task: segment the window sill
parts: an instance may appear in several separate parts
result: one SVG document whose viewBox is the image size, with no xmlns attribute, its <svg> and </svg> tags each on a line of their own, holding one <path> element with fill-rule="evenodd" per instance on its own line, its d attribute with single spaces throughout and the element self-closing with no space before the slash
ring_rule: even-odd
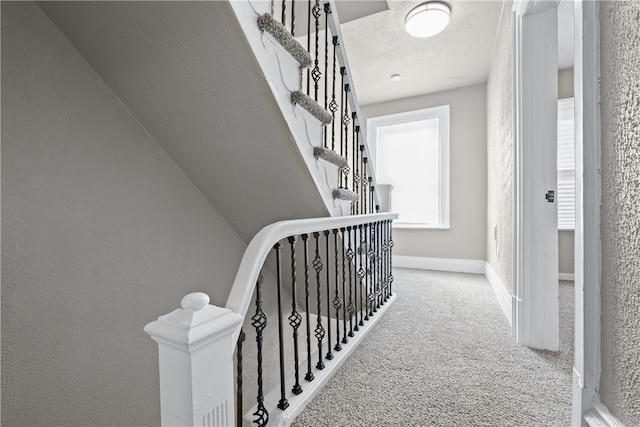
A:
<svg viewBox="0 0 640 427">
<path fill-rule="evenodd" d="M 434 230 L 449 230 L 450 228 L 448 225 L 444 226 L 440 226 L 427 224 L 409 223 L 398 223 L 394 222 L 392 226 L 395 229 L 411 229 Z"/>
</svg>

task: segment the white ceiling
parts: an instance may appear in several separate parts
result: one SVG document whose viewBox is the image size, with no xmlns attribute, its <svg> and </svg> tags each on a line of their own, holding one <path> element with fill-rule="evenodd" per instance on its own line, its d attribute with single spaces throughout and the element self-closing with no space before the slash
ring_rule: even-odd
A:
<svg viewBox="0 0 640 427">
<path fill-rule="evenodd" d="M 413 38 L 404 32 L 404 19 L 411 9 L 425 1 L 423 0 L 377 0 L 364 9 L 362 1 L 338 0 L 338 12 L 342 22 L 341 29 L 358 98 L 361 105 L 371 104 L 441 91 L 485 82 L 488 78 L 489 68 L 501 16 L 510 17 L 511 0 L 450 0 L 452 19 L 450 25 L 440 34 L 430 38 L 422 39 Z M 574 0 L 561 0 L 558 9 L 558 35 L 559 69 L 573 68 Z M 399 82 L 392 82 L 389 77 L 395 73 L 401 74 L 402 78 Z M 343 14 L 349 19 L 347 23 L 343 18 Z M 388 8 L 380 4 L 385 2 Z"/>
<path fill-rule="evenodd" d="M 451 23 L 442 33 L 431 38 L 419 39 L 409 36 L 404 30 L 404 19 L 411 9 L 425 0 L 388 0 L 389 9 L 345 23 L 341 28 L 359 102 L 364 105 L 435 92 L 485 82 L 488 77 L 489 67 L 502 8 L 504 1 L 467 1 L 453 0 L 449 2 L 452 9 Z M 398 82 L 391 82 L 390 74 L 400 73 L 403 78 Z M 510 9 L 511 1 L 507 5 Z"/>
</svg>

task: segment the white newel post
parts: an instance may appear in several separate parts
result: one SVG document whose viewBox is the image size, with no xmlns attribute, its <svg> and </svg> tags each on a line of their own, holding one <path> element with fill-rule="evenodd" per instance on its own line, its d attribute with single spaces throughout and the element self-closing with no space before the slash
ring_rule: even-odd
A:
<svg viewBox="0 0 640 427">
<path fill-rule="evenodd" d="M 235 331 L 242 326 L 243 317 L 229 310 L 209 305 L 209 298 L 206 294 L 198 292 L 187 295 L 181 300 L 181 307 L 149 324 L 143 329 L 158 343 L 159 349 L 160 393 L 161 397 L 161 426 L 232 426 L 234 422 L 234 392 L 233 355 L 236 343 L 231 340 Z"/>
</svg>

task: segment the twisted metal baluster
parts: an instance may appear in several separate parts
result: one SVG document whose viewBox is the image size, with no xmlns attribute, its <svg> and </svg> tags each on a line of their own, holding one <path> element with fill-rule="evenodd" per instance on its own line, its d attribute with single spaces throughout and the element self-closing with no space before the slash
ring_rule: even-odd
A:
<svg viewBox="0 0 640 427">
<path fill-rule="evenodd" d="M 367 198 L 368 186 L 368 182 L 367 169 L 368 159 L 367 157 L 363 157 L 363 177 L 362 181 L 363 197 L 363 205 L 364 213 L 366 214 L 370 213 L 369 209 L 368 208 Z M 364 149 L 364 146 L 362 146 L 362 149 Z"/>
<path fill-rule="evenodd" d="M 348 105 L 348 92 L 350 91 L 350 87 L 348 83 L 346 84 L 344 83 L 344 79 L 346 75 L 346 67 L 341 67 L 342 83 L 344 98 L 343 104 L 344 108 L 344 113 L 342 118 L 342 122 L 344 126 L 344 156 L 347 161 L 347 165 L 343 168 L 345 189 L 346 187 L 348 190 L 348 177 L 351 170 L 348 161 L 350 156 L 349 155 L 348 139 L 349 135 L 348 128 L 351 121 L 349 116 Z"/>
<path fill-rule="evenodd" d="M 328 36 L 329 32 L 328 17 L 331 12 L 330 3 L 324 3 L 325 21 L 325 52 L 324 75 L 324 109 L 328 111 L 328 80 L 329 48 Z M 328 137 L 325 126 L 325 130 L 323 130 L 324 138 L 324 143 L 323 145 L 326 149 L 328 145 L 327 142 Z M 333 151 L 333 145 L 332 148 Z"/>
<path fill-rule="evenodd" d="M 305 381 L 311 381 L 314 379 L 314 375 L 312 374 L 311 347 L 310 313 L 309 306 L 309 274 L 308 251 L 308 234 L 304 234 L 301 236 L 304 243 L 305 277 L 305 297 L 306 319 L 306 337 L 307 359 L 307 372 L 305 376 Z"/>
<path fill-rule="evenodd" d="M 339 292 L 339 257 L 337 237 L 338 229 L 333 229 L 334 240 L 335 258 L 335 296 L 333 302 L 334 307 L 336 311 L 336 335 L 337 333 L 336 343 L 334 347 L 334 351 L 341 351 L 342 348 L 340 344 L 340 330 L 339 319 L 340 309 L 344 302 L 340 299 Z"/>
<path fill-rule="evenodd" d="M 295 0 L 292 0 L 291 3 L 291 22 L 292 20 L 291 27 L 291 35 L 295 37 Z"/>
<path fill-rule="evenodd" d="M 295 248 L 296 236 L 290 236 L 288 239 L 291 251 L 291 277 L 292 283 L 291 287 L 292 291 L 292 311 L 289 317 L 288 316 L 289 323 L 293 330 L 292 337 L 293 335 L 294 351 L 294 373 L 295 383 L 292 388 L 292 392 L 297 395 L 303 391 L 299 381 L 299 364 L 298 341 L 298 329 L 301 324 L 302 318 L 297 309 L 296 286 L 296 261 Z"/>
<path fill-rule="evenodd" d="M 348 344 L 347 333 L 347 322 L 346 285 L 346 278 L 345 243 L 345 228 L 340 228 L 341 236 L 341 242 L 342 264 L 342 294 L 343 302 L 342 306 L 343 316 L 343 335 L 342 344 Z"/>
<path fill-rule="evenodd" d="M 282 287 L 281 270 L 281 264 L 280 253 L 282 245 L 279 241 L 274 246 L 276 254 L 277 289 L 278 324 L 279 338 L 279 354 L 280 376 L 280 399 L 277 407 L 282 410 L 286 409 L 289 405 L 289 404 L 285 396 L 285 382 L 284 359 L 284 344 L 283 339 L 284 335 L 282 321 L 281 287 Z"/>
<path fill-rule="evenodd" d="M 365 310 L 364 304 L 363 297 L 365 293 L 364 284 L 365 272 L 363 268 L 363 254 L 365 250 L 365 244 L 363 232 L 363 225 L 359 223 L 358 228 L 359 241 L 360 240 L 358 253 L 359 267 L 357 271 L 358 279 L 358 285 L 360 289 L 360 317 L 359 326 L 364 326 L 363 310 Z M 358 326 L 355 327 L 358 328 Z"/>
<path fill-rule="evenodd" d="M 329 112 L 330 110 L 332 115 L 331 132 L 331 149 L 335 152 L 335 114 L 338 108 L 335 95 L 336 75 L 336 47 L 338 43 L 338 37 L 334 35 L 332 39 L 333 47 L 333 57 L 332 80 L 332 93 L 331 100 L 329 104 Z"/>
<path fill-rule="evenodd" d="M 326 260 L 327 264 L 326 273 L 326 279 L 327 301 L 327 320 L 328 351 L 325 357 L 328 360 L 332 360 L 333 358 L 331 343 L 331 321 L 330 317 L 331 313 L 330 283 L 330 275 L 329 240 L 330 230 L 325 230 L 324 232 L 326 248 Z"/>
<path fill-rule="evenodd" d="M 348 264 L 349 288 L 349 297 L 348 301 L 347 308 L 349 315 L 349 322 L 350 326 L 348 336 L 353 338 L 353 318 L 355 310 L 353 302 L 353 272 L 352 263 L 354 259 L 354 253 L 352 249 L 352 227 L 347 227 L 348 243 L 348 249 L 346 253 Z M 346 326 L 346 320 L 345 322 L 345 328 Z"/>
<path fill-rule="evenodd" d="M 369 316 L 372 317 L 375 311 L 375 289 L 376 285 L 375 262 L 375 257 L 374 246 L 375 242 L 373 232 L 374 234 L 374 223 L 370 223 L 368 233 L 368 241 L 369 243 L 367 247 L 368 261 L 369 269 L 368 273 L 369 283 Z"/>
<path fill-rule="evenodd" d="M 243 343 L 246 337 L 245 333 L 243 329 L 241 329 L 237 343 L 236 350 L 236 356 L 237 360 L 236 371 L 236 425 L 242 425 L 243 413 L 243 408 L 242 404 L 243 400 Z"/>
<path fill-rule="evenodd" d="M 261 289 L 263 279 L 260 273 L 256 287 L 256 311 L 252 319 L 252 325 L 256 330 L 257 356 L 257 381 L 258 387 L 257 406 L 257 410 L 253 415 L 257 417 L 252 421 L 260 427 L 267 425 L 269 418 L 269 414 L 264 405 L 263 379 L 262 366 L 262 358 L 263 332 L 267 324 L 267 317 L 262 308 Z M 242 418 L 242 413 L 240 408 L 240 421 Z M 240 399 L 238 404 L 240 407 L 242 400 Z M 241 420 L 238 425 L 242 425 Z"/>
<path fill-rule="evenodd" d="M 318 344 L 318 362 L 315 367 L 320 370 L 324 369 L 325 366 L 322 359 L 322 341 L 325 335 L 325 331 L 322 324 L 321 311 L 322 310 L 321 303 L 321 285 L 320 274 L 323 268 L 323 261 L 320 255 L 318 238 L 321 233 L 315 232 L 313 234 L 315 241 L 315 257 L 313 263 L 313 267 L 316 272 L 317 298 L 317 320 L 316 327 L 314 331 Z"/>
</svg>

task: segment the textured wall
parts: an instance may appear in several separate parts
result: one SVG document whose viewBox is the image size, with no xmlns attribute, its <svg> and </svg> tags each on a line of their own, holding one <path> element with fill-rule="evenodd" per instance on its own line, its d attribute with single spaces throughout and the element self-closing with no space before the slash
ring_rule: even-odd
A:
<svg viewBox="0 0 640 427">
<path fill-rule="evenodd" d="M 511 290 L 512 277 L 513 241 L 513 160 L 512 81 L 512 43 L 511 20 L 511 2 L 504 2 L 503 9 L 487 85 L 487 147 L 488 169 L 487 240 L 487 259 L 507 289 Z"/>
<path fill-rule="evenodd" d="M 6 426 L 45 425 L 159 425 L 157 346 L 142 330 L 146 323 L 176 308 L 182 295 L 197 290 L 208 291 L 217 304 L 224 304 L 245 244 L 167 156 L 33 2 L 2 2 L 2 424 Z"/>
<path fill-rule="evenodd" d="M 361 110 L 366 118 L 450 104 L 450 230 L 409 229 L 394 229 L 394 255 L 485 260 L 486 222 L 486 176 L 487 172 L 486 157 L 486 86 L 482 84 L 437 93 L 366 106 Z"/>
<path fill-rule="evenodd" d="M 603 402 L 626 426 L 640 425 L 640 168 L 640 0 L 628 1 L 600 2 L 601 51 L 602 183 L 602 369 L 600 392 Z"/>
</svg>

